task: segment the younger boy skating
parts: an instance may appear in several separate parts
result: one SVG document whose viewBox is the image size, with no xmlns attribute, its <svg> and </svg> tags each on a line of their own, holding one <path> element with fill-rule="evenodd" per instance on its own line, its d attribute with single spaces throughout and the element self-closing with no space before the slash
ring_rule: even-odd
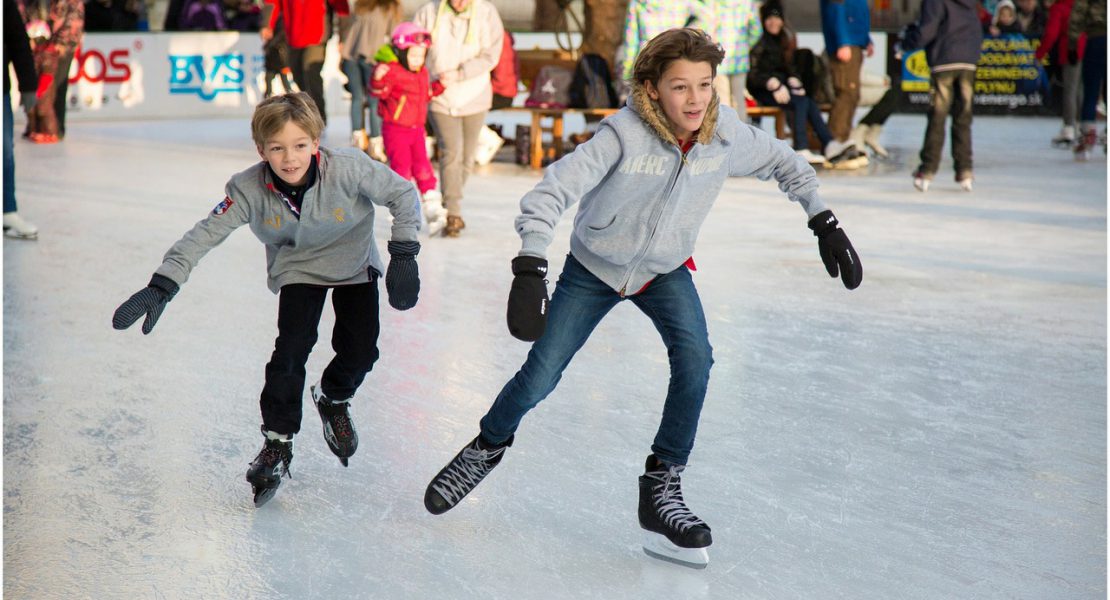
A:
<svg viewBox="0 0 1110 600">
<path fill-rule="evenodd" d="M 331 342 L 336 354 L 310 392 L 322 420 L 325 440 L 344 466 L 357 449 L 358 438 L 348 410 L 351 399 L 378 357 L 377 340 L 379 329 L 377 281 L 384 269 L 374 234 L 375 204 L 388 208 L 393 217 L 386 284 L 390 306 L 405 311 L 416 304 L 419 288 L 416 232 L 419 224 L 418 199 L 411 184 L 355 148 L 332 150 L 318 145 L 324 124 L 311 97 L 301 92 L 269 97 L 256 106 L 251 125 L 252 136 L 262 161 L 230 178 L 222 201 L 168 250 L 147 287 L 133 295 L 112 316 L 114 329 L 126 329 L 145 315 L 142 332 L 149 335 L 165 308 L 204 255 L 239 227 L 246 224 L 266 247 L 268 287 L 279 296 L 278 334 L 260 398 L 264 446 L 246 473 L 259 507 L 274 495 L 292 460 L 293 436 L 300 430 L 307 358 L 317 339 L 317 328 L 329 289 L 336 318 Z"/>
<path fill-rule="evenodd" d="M 567 365 L 605 315 L 621 301 L 630 300 L 653 322 L 667 349 L 672 371 L 661 422 L 639 483 L 639 522 L 648 535 L 643 548 L 649 555 L 695 567 L 705 567 L 712 538 L 710 527 L 687 507 L 680 486 L 693 443 L 713 361 L 704 312 L 691 275 L 696 236 L 727 176 L 750 176 L 777 180 L 781 189 L 805 210 L 827 272 L 852 290 L 862 282 L 862 268 L 853 247 L 818 195 L 815 171 L 785 143 L 741 122 L 733 109 L 720 106 L 711 84 L 724 52 L 708 35 L 695 29 L 672 29 L 651 40 L 637 55 L 629 104 L 601 123 L 594 137 L 548 168 L 543 181 L 523 197 L 516 225 L 523 246 L 512 262 L 513 281 L 506 315 L 511 334 L 534 343 L 523 366 L 502 390 L 480 423 L 480 432 L 432 479 L 425 492 L 425 507 L 436 515 L 453 508 L 503 460 L 524 415 L 553 391 Z M 548 307 L 546 250 L 562 212 L 579 202 L 568 255 Z"/>
</svg>

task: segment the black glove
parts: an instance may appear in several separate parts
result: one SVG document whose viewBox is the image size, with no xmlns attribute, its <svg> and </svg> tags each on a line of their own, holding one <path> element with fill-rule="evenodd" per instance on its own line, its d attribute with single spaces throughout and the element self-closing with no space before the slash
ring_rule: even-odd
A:
<svg viewBox="0 0 1110 600">
<path fill-rule="evenodd" d="M 166 305 L 178 292 L 179 286 L 169 278 L 155 274 L 146 288 L 134 294 L 126 301 L 118 307 L 113 316 L 113 328 L 119 330 L 126 329 L 136 322 L 141 316 L 146 315 L 141 331 L 145 335 L 150 333 L 157 322 Z"/>
<path fill-rule="evenodd" d="M 854 289 L 861 284 L 863 276 L 863 270 L 857 254 L 844 231 L 838 227 L 838 222 L 831 211 L 827 210 L 818 214 L 809 221 L 808 225 L 819 241 L 819 252 L 829 275 L 834 278 L 839 274 L 846 288 Z"/>
<path fill-rule="evenodd" d="M 512 271 L 514 276 L 508 300 L 507 321 L 510 334 L 523 341 L 533 342 L 540 338 L 545 330 L 547 316 L 548 296 L 545 277 L 549 268 L 546 260 L 528 256 L 518 256 L 512 260 Z"/>
<path fill-rule="evenodd" d="M 391 241 L 386 245 L 391 258 L 386 275 L 386 288 L 389 304 L 394 308 L 401 311 L 410 309 L 417 303 L 420 286 L 418 267 L 415 258 L 421 248 L 419 242 L 413 241 L 401 242 Z"/>
</svg>

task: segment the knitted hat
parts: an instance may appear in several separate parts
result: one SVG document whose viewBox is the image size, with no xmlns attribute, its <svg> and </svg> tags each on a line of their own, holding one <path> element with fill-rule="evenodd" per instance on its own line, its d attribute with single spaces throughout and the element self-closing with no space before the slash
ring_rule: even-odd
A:
<svg viewBox="0 0 1110 600">
<path fill-rule="evenodd" d="M 781 19 L 785 19 L 782 3 L 777 0 L 767 0 L 760 8 L 760 17 L 762 22 L 772 16 L 776 16 Z"/>
</svg>

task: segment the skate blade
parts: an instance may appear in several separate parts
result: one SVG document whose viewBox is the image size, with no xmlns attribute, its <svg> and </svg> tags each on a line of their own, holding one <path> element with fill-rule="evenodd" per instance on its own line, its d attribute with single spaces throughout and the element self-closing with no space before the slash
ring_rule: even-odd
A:
<svg viewBox="0 0 1110 600">
<path fill-rule="evenodd" d="M 348 458 L 346 457 L 339 457 L 339 460 L 343 467 L 348 467 Z"/>
<path fill-rule="evenodd" d="M 695 569 L 706 569 L 709 560 L 707 548 L 682 548 L 675 545 L 662 535 L 645 531 L 642 548 L 648 556 L 682 566 Z"/>
<path fill-rule="evenodd" d="M 254 486 L 252 485 L 254 496 L 254 503 L 256 508 L 259 508 L 264 505 L 275 496 L 278 488 L 276 487 L 266 487 Z"/>
</svg>

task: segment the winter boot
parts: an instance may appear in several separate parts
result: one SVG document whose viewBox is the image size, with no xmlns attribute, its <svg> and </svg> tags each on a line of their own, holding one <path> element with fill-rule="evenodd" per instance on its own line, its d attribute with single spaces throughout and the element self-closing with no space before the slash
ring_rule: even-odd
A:
<svg viewBox="0 0 1110 600">
<path fill-rule="evenodd" d="M 870 125 L 865 133 L 864 140 L 865 145 L 878 156 L 884 159 L 889 158 L 889 151 L 881 144 L 879 139 L 882 131 L 882 125 Z"/>
<path fill-rule="evenodd" d="M 451 509 L 477 486 L 502 459 L 506 448 L 512 446 L 514 435 L 501 444 L 490 444 L 484 441 L 480 434 L 461 450 L 436 476 L 428 485 L 424 499 L 425 508 L 432 514 L 439 515 Z"/>
<path fill-rule="evenodd" d="M 382 136 L 368 138 L 368 154 L 374 159 L 380 162 L 389 162 L 384 148 L 384 141 Z"/>
<path fill-rule="evenodd" d="M 320 382 L 310 387 L 312 398 L 319 412 L 323 426 L 323 435 L 331 451 L 337 456 L 344 467 L 348 466 L 348 458 L 356 452 L 358 444 L 358 437 L 348 411 L 350 401 L 330 399 L 323 394 Z"/>
<path fill-rule="evenodd" d="M 444 229 L 447 223 L 447 211 L 443 204 L 442 194 L 438 190 L 432 189 L 424 193 L 423 198 L 423 210 L 425 218 L 428 224 L 428 231 L 430 236 L 434 236 Z"/>
<path fill-rule="evenodd" d="M 293 436 L 268 431 L 263 427 L 262 432 L 266 438 L 262 449 L 255 459 L 251 462 L 245 478 L 252 486 L 255 506 L 260 507 L 273 497 L 281 483 L 282 477 L 289 474 L 289 468 L 293 455 Z"/>
<path fill-rule="evenodd" d="M 465 228 L 465 223 L 460 216 L 448 215 L 446 219 L 446 225 L 443 231 L 444 237 L 459 237 L 461 230 Z"/>
<path fill-rule="evenodd" d="M 368 137 L 366 131 L 361 129 L 352 131 L 351 145 L 358 148 L 364 152 L 367 151 L 369 144 Z"/>
<path fill-rule="evenodd" d="M 684 502 L 681 487 L 681 475 L 686 467 L 661 462 L 653 455 L 649 455 L 646 461 L 644 474 L 639 479 L 639 499 L 638 516 L 641 527 L 646 532 L 643 549 L 649 556 L 694 568 L 704 568 L 708 563 L 708 554 L 706 550 L 712 543 L 711 528 L 691 512 Z"/>
</svg>

